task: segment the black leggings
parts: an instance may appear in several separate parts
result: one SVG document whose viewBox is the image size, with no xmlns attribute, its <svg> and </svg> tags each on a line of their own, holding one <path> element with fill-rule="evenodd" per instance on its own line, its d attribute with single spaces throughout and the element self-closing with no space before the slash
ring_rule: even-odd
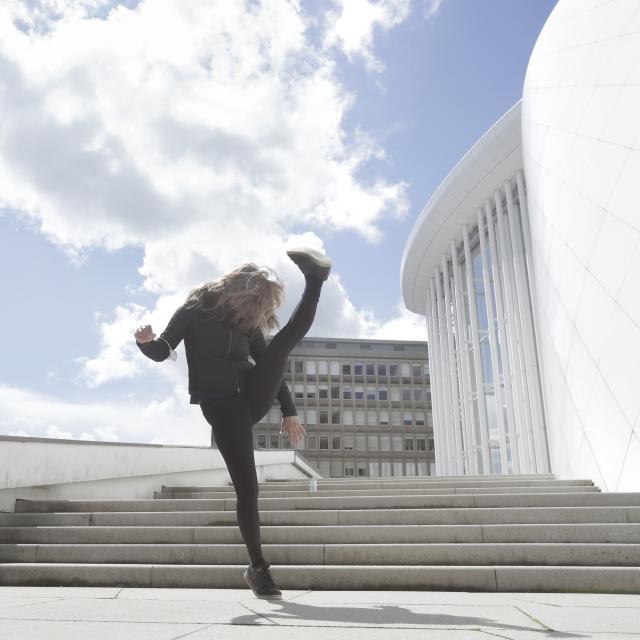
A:
<svg viewBox="0 0 640 640">
<path fill-rule="evenodd" d="M 216 443 L 224 459 L 236 492 L 238 524 L 253 566 L 264 563 L 260 540 L 260 523 L 258 509 L 258 484 L 254 457 L 252 428 L 271 408 L 281 384 L 289 353 L 306 334 L 313 323 L 323 281 L 316 276 L 307 276 L 302 297 L 287 323 L 273 337 L 262 355 L 248 374 L 246 390 L 241 393 L 224 396 L 201 403 L 202 413 L 211 426 Z"/>
</svg>

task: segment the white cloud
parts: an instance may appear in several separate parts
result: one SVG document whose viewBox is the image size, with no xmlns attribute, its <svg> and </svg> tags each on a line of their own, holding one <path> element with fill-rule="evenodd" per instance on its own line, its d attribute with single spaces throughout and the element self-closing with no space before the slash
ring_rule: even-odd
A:
<svg viewBox="0 0 640 640">
<path fill-rule="evenodd" d="M 431 19 L 438 13 L 442 6 L 445 0 L 424 0 L 423 16 L 427 20 Z"/>
<path fill-rule="evenodd" d="M 396 26 L 405 20 L 410 10 L 410 0 L 336 0 L 339 9 L 329 15 L 329 27 L 326 33 L 324 44 L 328 47 L 336 45 L 346 54 L 349 59 L 360 58 L 364 61 L 369 71 L 380 72 L 384 69 L 384 65 L 375 55 L 373 48 L 375 30 L 386 31 Z"/>
<path fill-rule="evenodd" d="M 368 163 L 384 160 L 384 150 L 364 130 L 347 131 L 344 118 L 356 97 L 341 85 L 335 70 L 336 47 L 378 71 L 382 68 L 373 51 L 374 34 L 399 24 L 409 14 L 409 0 L 344 1 L 325 23 L 321 46 L 314 46 L 306 18 L 296 0 L 267 0 L 245 3 L 222 0 L 152 0 L 121 2 L 109 0 L 4 0 L 0 5 L 0 204 L 35 222 L 44 234 L 77 260 L 97 246 L 113 250 L 129 245 L 142 246 L 144 288 L 159 295 L 155 308 L 148 310 L 124 298 L 111 315 L 96 317 L 101 340 L 96 354 L 81 359 L 82 380 L 90 387 L 154 372 L 173 390 L 164 402 L 146 407 L 71 404 L 13 389 L 2 389 L 12 429 L 99 439 L 109 436 L 146 441 L 157 436 L 155 426 L 179 424 L 180 441 L 203 442 L 201 427 L 193 427 L 193 408 L 184 407 L 186 379 L 184 357 L 177 363 L 153 363 L 137 351 L 132 335 L 137 324 L 151 322 L 158 333 L 190 288 L 248 260 L 273 267 L 287 285 L 287 298 L 278 315 L 285 322 L 302 292 L 302 276 L 285 255 L 286 246 L 305 244 L 323 250 L 322 234 L 354 230 L 364 242 L 375 243 L 381 239 L 380 222 L 387 217 L 402 218 L 408 211 L 405 183 L 378 178 L 364 182 L 359 171 Z M 400 307 L 397 318 L 383 325 L 369 309 L 356 309 L 341 281 L 339 263 L 324 289 L 313 330 L 314 335 L 360 337 L 406 337 L 414 322 Z M 18 399 L 35 408 L 20 417 Z"/>
</svg>

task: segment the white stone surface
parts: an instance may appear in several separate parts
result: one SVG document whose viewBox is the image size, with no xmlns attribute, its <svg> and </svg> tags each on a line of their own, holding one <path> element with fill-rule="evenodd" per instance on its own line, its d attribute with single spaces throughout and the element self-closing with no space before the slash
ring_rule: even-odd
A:
<svg viewBox="0 0 640 640">
<path fill-rule="evenodd" d="M 505 593 L 426 592 L 410 591 L 284 591 L 282 601 L 270 602 L 254 598 L 248 589 L 230 590 L 204 589 L 150 589 L 36 588 L 0 587 L 0 626 L 4 639 L 23 640 L 45 637 L 49 640 L 129 638 L 133 639 L 176 640 L 185 636 L 199 640 L 218 639 L 296 640 L 303 635 L 310 640 L 325 640 L 328 631 L 335 640 L 415 640 L 430 639 L 463 640 L 501 637 L 516 640 L 539 638 L 567 638 L 569 634 L 586 638 L 640 638 L 640 595 Z"/>
<path fill-rule="evenodd" d="M 548 420 L 552 471 L 560 478 L 590 477 L 606 491 L 628 491 L 640 489 L 640 442 L 637 438 L 640 402 L 637 384 L 640 367 L 640 149 L 640 4 L 635 0 L 560 0 L 539 36 L 531 56 L 524 85 L 522 108 L 523 159 L 527 184 L 537 297 L 535 301 L 542 375 Z"/>
</svg>

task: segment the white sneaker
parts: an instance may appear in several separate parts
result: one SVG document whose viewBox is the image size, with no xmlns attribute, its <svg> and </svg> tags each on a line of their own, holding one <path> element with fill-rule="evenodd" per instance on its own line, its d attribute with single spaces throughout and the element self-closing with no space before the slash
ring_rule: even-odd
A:
<svg viewBox="0 0 640 640">
<path fill-rule="evenodd" d="M 300 269 L 304 275 L 313 275 L 318 277 L 323 280 L 327 279 L 331 270 L 332 262 L 329 257 L 309 247 L 299 247 L 287 250 L 287 254 L 291 259 Z"/>
</svg>

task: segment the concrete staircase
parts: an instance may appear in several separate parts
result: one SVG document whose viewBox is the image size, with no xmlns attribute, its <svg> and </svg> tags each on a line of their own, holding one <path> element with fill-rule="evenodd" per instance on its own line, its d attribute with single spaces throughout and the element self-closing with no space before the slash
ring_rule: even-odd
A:
<svg viewBox="0 0 640 640">
<path fill-rule="evenodd" d="M 488 591 L 551 591 L 640 593 L 640 493 L 603 493 L 588 480 L 556 480 L 553 475 L 406 478 L 319 479 L 317 491 L 310 492 L 308 481 L 267 481 L 261 485 L 260 507 L 264 550 L 276 582 L 284 589 L 406 589 Z M 0 585 L 62 585 L 247 588 L 241 575 L 249 559 L 236 525 L 234 489 L 230 486 L 209 487 L 164 487 L 149 500 L 16 500 L 15 513 L 0 513 Z"/>
</svg>

